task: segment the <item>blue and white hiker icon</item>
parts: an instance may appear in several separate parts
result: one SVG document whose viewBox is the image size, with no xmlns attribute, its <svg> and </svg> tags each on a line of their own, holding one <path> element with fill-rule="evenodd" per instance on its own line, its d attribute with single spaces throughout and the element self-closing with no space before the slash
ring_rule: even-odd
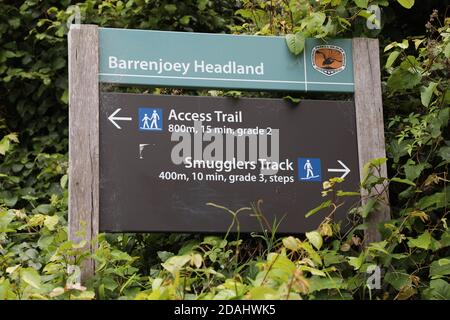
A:
<svg viewBox="0 0 450 320">
<path fill-rule="evenodd" d="M 321 162 L 319 158 L 298 158 L 298 177 L 299 181 L 308 182 L 320 182 L 321 180 Z"/>
<path fill-rule="evenodd" d="M 154 108 L 139 108 L 139 121 L 138 125 L 140 130 L 143 131 L 161 131 L 163 128 L 162 109 Z"/>
</svg>

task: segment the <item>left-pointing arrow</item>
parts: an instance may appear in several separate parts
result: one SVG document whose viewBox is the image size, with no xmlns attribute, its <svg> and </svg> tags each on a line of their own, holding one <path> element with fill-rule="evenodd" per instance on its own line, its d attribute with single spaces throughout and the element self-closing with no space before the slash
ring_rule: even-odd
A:
<svg viewBox="0 0 450 320">
<path fill-rule="evenodd" d="M 328 169 L 328 172 L 343 172 L 343 175 L 339 178 L 345 178 L 351 170 L 340 160 L 337 160 L 338 162 L 342 167 L 343 168 L 333 169 Z"/>
<path fill-rule="evenodd" d="M 108 118 L 108 120 L 113 124 L 119 129 L 121 129 L 121 128 L 115 121 L 123 120 L 124 121 L 130 121 L 133 119 L 130 117 L 118 117 L 114 116 L 119 112 L 120 112 L 121 108 L 117 108 Z"/>
</svg>

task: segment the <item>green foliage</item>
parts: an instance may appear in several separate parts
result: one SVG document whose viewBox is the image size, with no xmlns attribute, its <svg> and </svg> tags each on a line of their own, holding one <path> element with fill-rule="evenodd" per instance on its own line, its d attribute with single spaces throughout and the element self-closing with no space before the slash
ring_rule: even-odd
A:
<svg viewBox="0 0 450 320">
<path fill-rule="evenodd" d="M 299 32 L 300 33 L 286 35 L 286 42 L 288 46 L 289 49 L 293 54 L 298 55 L 304 50 L 305 42 L 306 39 L 303 33 Z"/>
<path fill-rule="evenodd" d="M 440 22 L 434 11 L 427 25 L 428 33 L 427 37 L 414 37 L 404 40 L 401 46 L 395 43 L 385 47 L 385 52 L 391 51 L 386 66 L 387 74 L 386 89 L 388 96 L 386 102 L 388 111 L 392 114 L 388 120 L 388 153 L 392 160 L 391 175 L 395 176 L 391 181 L 404 182 L 403 186 L 399 185 L 391 185 L 391 202 L 397 207 L 395 220 L 389 225 L 385 225 L 388 239 L 395 239 L 399 244 L 391 247 L 398 251 L 405 242 L 407 246 L 405 258 L 395 260 L 391 266 L 400 268 L 412 282 L 407 282 L 404 287 L 398 288 L 400 296 L 407 288 L 414 291 L 414 295 L 420 292 L 422 298 L 430 299 L 447 298 L 448 279 L 438 282 L 432 279 L 441 273 L 445 276 L 445 263 L 449 254 L 446 238 L 449 231 L 447 223 L 448 207 L 449 203 L 448 172 L 449 159 L 445 153 L 450 143 L 448 127 L 450 116 L 449 100 L 446 98 L 450 89 L 449 73 L 450 61 L 445 54 L 445 48 L 450 40 L 450 18 Z M 395 78 L 397 73 L 407 73 L 411 82 L 407 84 L 402 81 L 396 83 Z M 401 57 L 400 61 L 390 58 L 393 54 L 397 57 Z M 417 265 L 411 266 L 412 260 Z"/>
<path fill-rule="evenodd" d="M 286 40 L 289 50 L 296 55 L 300 54 L 304 49 L 305 38 L 312 37 L 324 39 L 328 37 L 345 36 L 352 34 L 356 36 L 366 35 L 365 34 L 375 35 L 378 34 L 364 27 L 366 21 L 372 21 L 376 18 L 372 13 L 367 10 L 369 4 L 369 0 L 336 0 L 314 1 L 273 1 L 269 2 L 264 0 L 244 0 L 242 9 L 237 10 L 235 13 L 250 22 L 232 27 L 233 32 L 266 35 L 282 35 L 286 34 Z M 390 3 L 386 0 L 371 0 L 370 4 L 386 6 Z M 358 29 L 351 30 L 358 24 Z"/>
<path fill-rule="evenodd" d="M 250 210 L 261 226 L 261 233 L 242 235 L 229 233 L 219 236 L 170 234 L 105 234 L 97 239 L 98 248 L 92 256 L 85 250 L 86 242 L 74 243 L 67 240 L 67 72 L 66 23 L 76 10 L 68 1 L 29 0 L 18 6 L 5 1 L 0 4 L 0 299 L 450 299 L 450 232 L 448 226 L 450 144 L 448 126 L 450 115 L 450 19 L 440 21 L 436 12 L 431 14 L 426 36 L 415 36 L 385 44 L 385 64 L 383 70 L 383 96 L 386 124 L 387 158 L 374 159 L 365 166 L 361 188 L 371 193 L 358 202 L 360 190 L 341 190 L 342 179 L 335 178 L 323 183 L 323 204 L 302 214 L 325 217 L 316 229 L 298 237 L 275 235 L 279 221 L 269 226 L 263 215 L 260 202 L 233 212 L 224 206 L 212 205 L 232 217 L 234 226 L 239 226 L 239 212 Z M 177 2 L 144 0 L 116 1 L 87 0 L 79 4 L 82 22 L 112 27 L 206 32 L 228 32 L 264 35 L 286 35 L 287 47 L 295 54 L 302 53 L 305 37 L 366 36 L 389 35 L 389 31 L 366 29 L 365 22 L 372 18 L 366 9 L 371 4 L 387 6 L 395 2 L 408 9 L 414 4 L 413 0 L 240 1 L 220 1 L 192 0 Z M 365 221 L 381 206 L 384 199 L 380 190 L 390 189 L 391 220 L 380 224 L 381 241 L 369 244 L 364 242 Z M 97 265 L 96 275 L 81 285 L 79 281 L 80 267 L 87 258 L 93 258 Z M 354 203 L 348 221 L 336 223 L 331 219 L 336 209 L 347 201 Z M 381 267 L 381 289 L 368 288 L 368 279 L 374 267 Z M 381 166 L 387 163 L 390 179 L 380 177 Z M 237 98 L 245 93 L 232 91 L 224 93 Z M 208 94 L 224 94 L 217 90 Z"/>
<path fill-rule="evenodd" d="M 398 2 L 399 3 L 404 7 L 408 9 L 412 8 L 412 7 L 414 4 L 415 0 L 397 0 Z"/>
</svg>

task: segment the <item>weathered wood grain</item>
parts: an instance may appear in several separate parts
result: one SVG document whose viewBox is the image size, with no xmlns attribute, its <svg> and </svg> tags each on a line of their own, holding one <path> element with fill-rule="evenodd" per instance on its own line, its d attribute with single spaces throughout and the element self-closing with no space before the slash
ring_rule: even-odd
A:
<svg viewBox="0 0 450 320">
<path fill-rule="evenodd" d="M 98 27 L 94 25 L 72 25 L 68 37 L 69 83 L 69 239 L 76 242 L 87 240 L 86 248 L 93 252 L 96 245 L 93 241 L 97 237 L 99 225 L 99 99 L 99 90 L 98 67 L 99 62 L 98 51 Z M 95 270 L 94 260 L 89 259 L 82 268 L 81 281 L 92 275 Z"/>
<path fill-rule="evenodd" d="M 386 158 L 383 116 L 383 108 L 381 86 L 380 61 L 379 54 L 379 44 L 378 39 L 356 38 L 353 41 L 353 58 L 355 93 L 356 119 L 358 142 L 358 150 L 361 182 L 364 177 L 363 168 L 366 163 L 375 158 Z M 368 225 L 365 235 L 365 243 L 379 241 L 381 237 L 377 227 L 378 223 L 390 219 L 390 212 L 388 196 L 388 192 L 385 185 L 380 185 L 372 191 L 372 195 L 380 194 L 381 204 L 374 212 L 370 213 L 366 221 Z M 387 177 L 387 172 L 386 165 L 383 165 L 380 172 L 382 177 Z M 363 197 L 368 194 L 362 194 Z"/>
</svg>

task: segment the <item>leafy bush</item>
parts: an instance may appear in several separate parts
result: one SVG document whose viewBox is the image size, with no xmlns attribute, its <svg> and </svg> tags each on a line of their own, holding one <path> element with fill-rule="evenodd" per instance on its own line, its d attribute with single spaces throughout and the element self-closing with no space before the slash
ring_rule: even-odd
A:
<svg viewBox="0 0 450 320">
<path fill-rule="evenodd" d="M 78 281 L 81 263 L 90 255 L 82 249 L 84 244 L 67 241 L 67 83 L 66 22 L 76 11 L 69 1 L 28 0 L 19 6 L 7 1 L 0 3 L 0 180 L 0 299 L 386 299 L 450 299 L 450 234 L 447 221 L 450 193 L 447 187 L 450 146 L 448 125 L 450 114 L 450 20 L 433 12 L 426 26 L 426 36 L 413 36 L 390 43 L 389 34 L 402 22 L 382 22 L 383 30 L 368 30 L 365 21 L 374 18 L 365 10 L 370 3 L 385 6 L 387 17 L 414 5 L 414 0 L 382 0 L 274 1 L 246 0 L 241 2 L 192 0 L 176 3 L 149 0 L 111 1 L 86 0 L 78 5 L 83 22 L 113 27 L 152 29 L 287 35 L 287 44 L 294 54 L 300 53 L 304 37 L 380 35 L 385 40 L 384 51 L 383 88 L 388 159 L 374 159 L 367 167 L 367 176 L 361 187 L 368 189 L 379 183 L 389 184 L 392 219 L 379 226 L 383 239 L 379 243 L 364 244 L 363 232 L 366 227 L 362 220 L 378 208 L 377 197 L 368 198 L 366 204 L 349 212 L 355 224 L 350 230 L 341 230 L 340 225 L 327 218 L 317 228 L 300 237 L 277 237 L 275 233 L 263 232 L 259 234 L 214 236 L 171 234 L 100 234 L 97 251 L 91 256 L 97 263 L 96 275 L 81 285 Z M 324 183 L 324 205 L 308 214 L 333 210 L 333 205 L 354 194 L 340 191 L 338 178 Z M 388 165 L 390 179 L 376 177 L 373 173 L 386 160 Z M 261 203 L 255 202 L 249 210 L 262 220 Z M 232 91 L 217 93 L 237 96 L 256 94 Z"/>
</svg>

